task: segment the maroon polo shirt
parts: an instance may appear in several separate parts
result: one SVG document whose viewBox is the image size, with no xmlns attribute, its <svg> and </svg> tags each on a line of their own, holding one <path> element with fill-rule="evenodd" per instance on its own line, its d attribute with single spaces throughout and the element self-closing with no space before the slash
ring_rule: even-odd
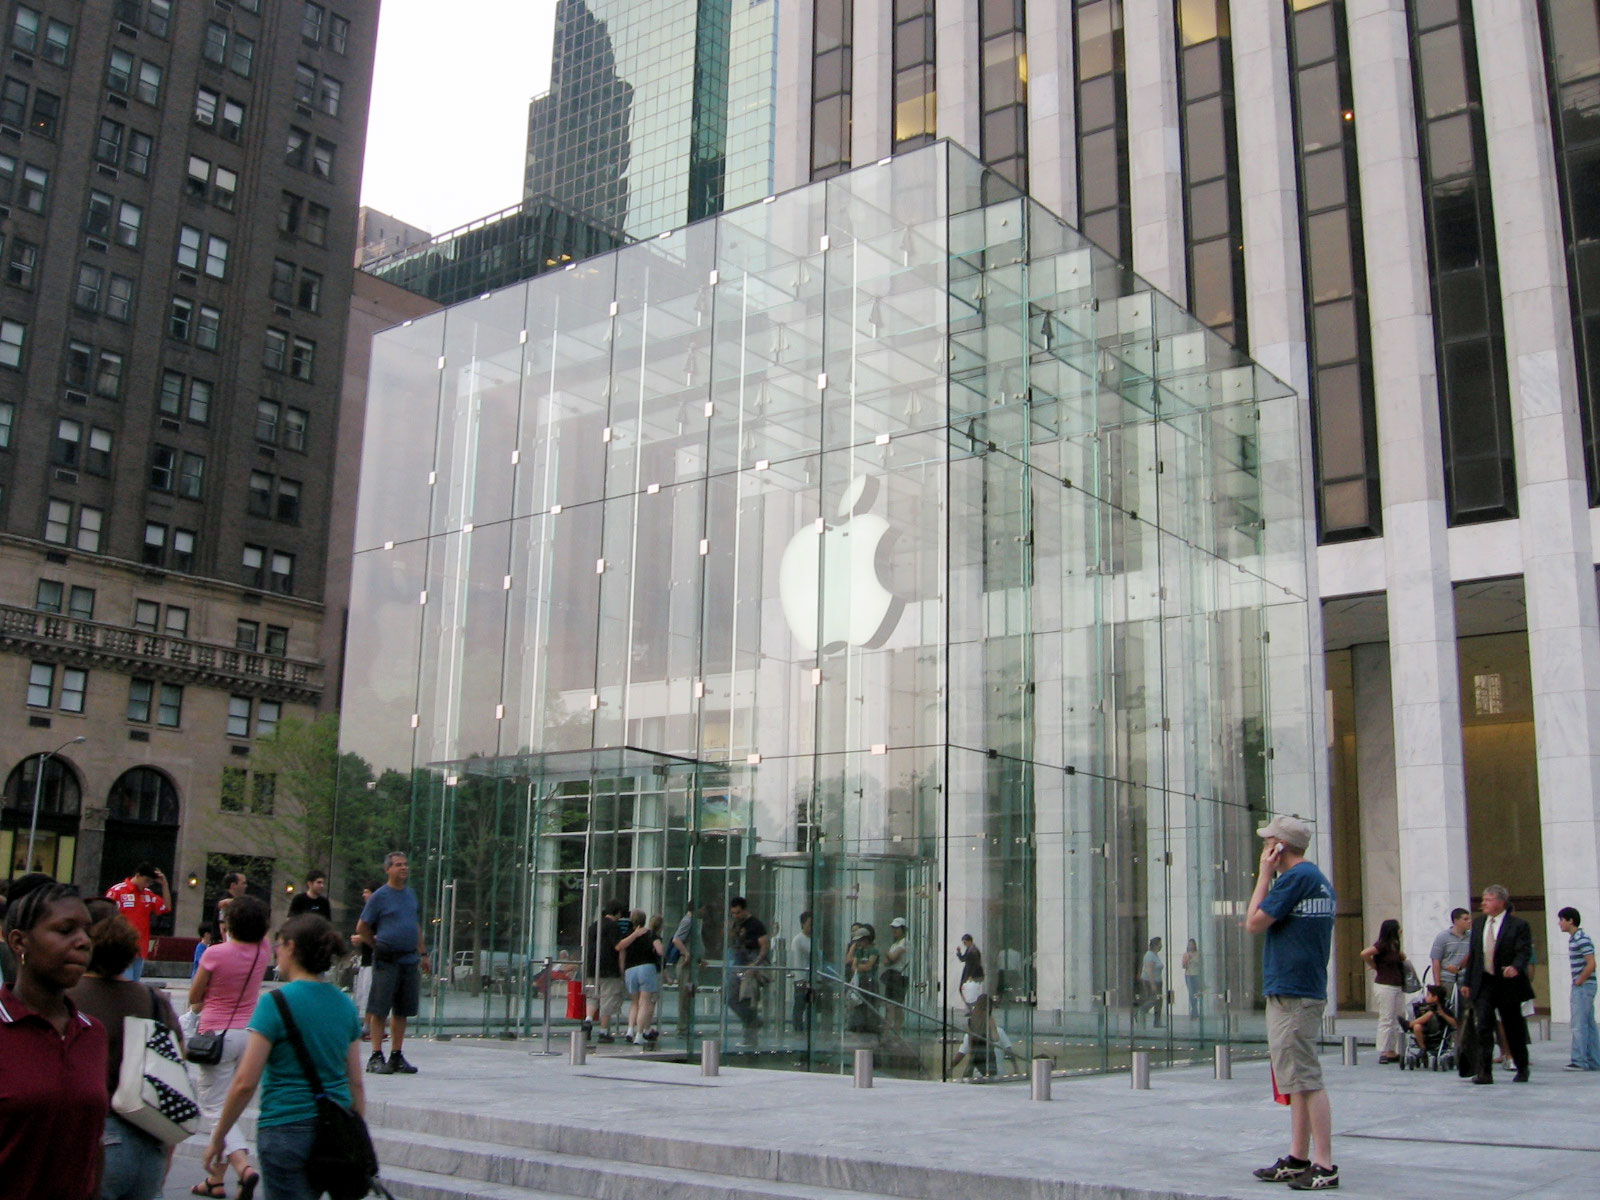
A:
<svg viewBox="0 0 1600 1200">
<path fill-rule="evenodd" d="M 101 1142 L 109 1101 L 106 1088 L 107 1034 L 101 1023 L 81 1013 L 67 1000 L 70 1017 L 65 1035 L 58 1034 L 49 1021 L 30 1010 L 9 987 L 0 988 L 0 1188 L 7 1200 L 89 1200 L 97 1194 L 102 1158 Z"/>
</svg>

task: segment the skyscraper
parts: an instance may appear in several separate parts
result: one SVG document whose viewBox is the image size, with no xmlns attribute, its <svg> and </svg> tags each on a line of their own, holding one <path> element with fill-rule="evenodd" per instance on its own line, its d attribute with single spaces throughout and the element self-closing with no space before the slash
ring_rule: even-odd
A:
<svg viewBox="0 0 1600 1200">
<path fill-rule="evenodd" d="M 0 87 L 0 193 L 5 269 L 0 294 L 0 740 L 7 753 L 0 854 L 7 870 L 39 866 L 95 890 L 149 857 L 178 884 L 180 921 L 193 926 L 207 875 L 232 862 L 262 887 L 297 880 L 307 849 L 273 834 L 274 779 L 251 769 L 253 744 L 288 715 L 314 715 L 326 694 L 324 570 L 357 204 L 378 8 L 339 0 L 199 4 L 138 0 L 86 6 L 61 0 L 33 0 L 5 10 L 10 53 Z M 80 734 L 85 740 L 54 757 L 40 757 Z M 27 860 L 35 794 L 42 800 Z"/>
<path fill-rule="evenodd" d="M 558 0 L 550 90 L 530 104 L 525 195 L 530 199 L 548 197 L 632 238 L 643 239 L 770 193 L 778 6 L 768 0 Z"/>
<path fill-rule="evenodd" d="M 1301 811 L 1320 815 L 1321 859 L 1336 861 L 1341 902 L 1339 954 L 1348 963 L 1386 916 L 1400 915 L 1414 951 L 1486 882 L 1505 883 L 1536 928 L 1541 957 L 1555 941 L 1557 908 L 1600 904 L 1600 638 L 1595 575 L 1600 499 L 1600 188 L 1595 187 L 1600 96 L 1600 14 L 1591 0 L 992 0 L 812 0 L 781 9 L 777 134 L 779 191 L 946 136 L 960 142 L 1301 391 L 1309 400 L 1321 607 L 1315 695 L 1325 696 L 1332 796 L 1303 796 Z M 1340 1002 L 1364 1004 L 1360 972 L 1343 973 Z M 1552 985 L 1539 999 L 1563 1016 L 1565 990 Z"/>
</svg>

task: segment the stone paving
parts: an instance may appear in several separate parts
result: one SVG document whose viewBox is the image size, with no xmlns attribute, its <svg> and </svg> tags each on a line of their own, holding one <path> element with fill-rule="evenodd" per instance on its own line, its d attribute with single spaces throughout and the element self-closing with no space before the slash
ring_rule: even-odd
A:
<svg viewBox="0 0 1600 1200">
<path fill-rule="evenodd" d="M 1272 1102 L 1264 1063 L 1236 1063 L 1232 1081 L 1215 1081 L 1208 1067 L 1153 1071 L 1150 1091 L 1133 1091 L 1128 1075 L 1054 1081 L 1052 1103 L 1031 1102 L 1026 1086 L 943 1084 L 879 1079 L 871 1090 L 855 1090 L 850 1077 L 730 1068 L 704 1079 L 697 1066 L 658 1061 L 641 1052 L 593 1053 L 585 1066 L 529 1052 L 529 1043 L 412 1041 L 406 1049 L 422 1073 L 412 1077 L 367 1077 L 375 1126 L 537 1147 L 595 1159 L 628 1159 L 630 1145 L 659 1141 L 660 1163 L 748 1177 L 752 1154 L 773 1179 L 870 1195 L 937 1197 L 1261 1197 L 1273 1191 L 1249 1176 L 1287 1148 L 1288 1110 Z M 1557 1026 L 1552 1041 L 1534 1043 L 1532 1083 L 1517 1086 L 1502 1072 L 1493 1088 L 1472 1086 L 1454 1073 L 1405 1072 L 1377 1065 L 1368 1045 L 1356 1067 L 1342 1067 L 1336 1050 L 1324 1056 L 1344 1192 L 1416 1200 L 1453 1192 L 1543 1200 L 1600 1196 L 1600 1074 L 1567 1072 L 1567 1031 Z M 511 1194 L 490 1188 L 461 1195 Z M 772 1195 L 794 1194 L 775 1182 Z"/>
</svg>

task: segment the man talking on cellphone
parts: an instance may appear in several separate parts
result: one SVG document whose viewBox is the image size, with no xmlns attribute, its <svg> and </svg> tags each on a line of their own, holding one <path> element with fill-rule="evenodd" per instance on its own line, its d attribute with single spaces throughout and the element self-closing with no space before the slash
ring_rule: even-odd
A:
<svg viewBox="0 0 1600 1200">
<path fill-rule="evenodd" d="M 1277 1091 L 1289 1096 L 1292 1122 L 1290 1152 L 1270 1166 L 1253 1171 L 1258 1180 L 1287 1183 L 1292 1190 L 1325 1190 L 1339 1187 L 1339 1175 L 1331 1154 L 1331 1112 L 1316 1048 L 1327 995 L 1327 971 L 1336 906 L 1334 890 L 1325 875 L 1304 856 L 1311 839 L 1311 828 L 1293 816 L 1278 816 L 1257 831 L 1264 842 L 1258 876 L 1245 921 L 1247 932 L 1265 935 L 1264 978 L 1269 1053 Z"/>
</svg>

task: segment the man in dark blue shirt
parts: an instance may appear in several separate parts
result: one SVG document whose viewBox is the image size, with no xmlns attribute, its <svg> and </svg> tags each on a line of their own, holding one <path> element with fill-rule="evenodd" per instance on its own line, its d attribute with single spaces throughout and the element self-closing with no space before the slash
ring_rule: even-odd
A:
<svg viewBox="0 0 1600 1200">
<path fill-rule="evenodd" d="M 395 850 L 385 857 L 386 883 L 374 892 L 360 915 L 355 938 L 373 949 L 373 973 L 366 1009 L 372 1051 L 367 1064 L 368 1072 L 414 1074 L 418 1070 L 403 1057 L 402 1050 L 407 1020 L 417 1013 L 420 1000 L 420 971 L 429 969 L 421 927 L 417 897 L 407 887 L 409 868 L 406 854 Z M 391 1022 L 393 1051 L 386 1061 L 382 1049 L 385 1018 Z"/>
<path fill-rule="evenodd" d="M 1327 969 L 1336 908 L 1334 889 L 1320 870 L 1304 857 L 1312 836 L 1309 826 L 1293 816 L 1279 816 L 1257 831 L 1264 842 L 1258 878 L 1248 909 L 1245 928 L 1252 934 L 1265 934 L 1264 973 L 1268 1043 L 1276 1090 L 1290 1098 L 1292 1126 L 1290 1154 L 1253 1173 L 1261 1180 L 1287 1183 L 1293 1190 L 1323 1190 L 1339 1187 L 1338 1171 L 1331 1154 L 1331 1111 L 1317 1055 L 1317 1043 L 1327 996 Z"/>
</svg>

